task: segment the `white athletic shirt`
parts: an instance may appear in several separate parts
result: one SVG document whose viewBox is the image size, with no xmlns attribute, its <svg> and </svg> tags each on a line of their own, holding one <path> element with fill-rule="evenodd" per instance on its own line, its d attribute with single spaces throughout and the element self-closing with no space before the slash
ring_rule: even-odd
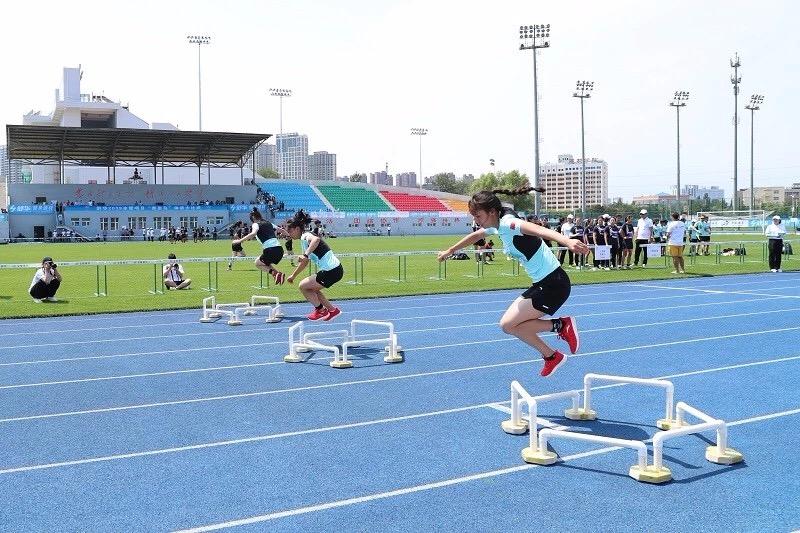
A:
<svg viewBox="0 0 800 533">
<path fill-rule="evenodd" d="M 32 280 L 29 290 L 30 291 L 37 282 L 45 279 L 45 273 L 43 268 L 38 268 Z"/>
<path fill-rule="evenodd" d="M 765 231 L 765 235 L 770 239 L 782 239 L 787 232 L 783 223 L 777 224 L 777 226 L 774 222 L 767 226 Z"/>
<path fill-rule="evenodd" d="M 636 232 L 636 239 L 650 239 L 652 235 L 653 227 L 653 223 L 650 218 L 645 216 L 644 220 L 641 218 L 637 221 Z"/>
<path fill-rule="evenodd" d="M 183 280 L 184 272 L 182 265 L 178 264 L 177 272 L 173 269 L 171 264 L 168 264 L 163 267 L 163 274 L 169 279 L 174 282 L 179 283 Z"/>
<path fill-rule="evenodd" d="M 668 245 L 681 246 L 684 242 L 684 237 L 686 230 L 686 226 L 684 222 L 680 220 L 675 221 L 669 222 L 666 229 L 666 233 L 668 234 Z"/>
</svg>

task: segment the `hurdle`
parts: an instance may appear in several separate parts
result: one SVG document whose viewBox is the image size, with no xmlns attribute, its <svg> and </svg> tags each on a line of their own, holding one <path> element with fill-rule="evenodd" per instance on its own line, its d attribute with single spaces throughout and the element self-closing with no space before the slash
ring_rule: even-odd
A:
<svg viewBox="0 0 800 533">
<path fill-rule="evenodd" d="M 580 392 L 576 390 L 549 394 L 533 397 L 526 391 L 518 381 L 512 381 L 511 386 L 511 419 L 502 422 L 501 427 L 507 434 L 520 435 L 530 431 L 530 446 L 522 451 L 523 459 L 527 461 L 526 456 L 537 451 L 537 436 L 538 424 L 537 420 L 539 403 L 567 398 L 571 399 L 573 409 L 577 409 L 579 400 Z M 528 412 L 528 422 L 522 417 L 522 402 L 526 404 Z"/>
<path fill-rule="evenodd" d="M 304 361 L 300 354 L 312 351 L 328 351 L 333 353 L 333 358 L 329 365 L 334 368 L 350 368 L 354 365 L 348 358 L 348 349 L 365 345 L 376 344 L 384 345 L 384 363 L 399 363 L 403 361 L 402 348 L 398 343 L 393 323 L 385 321 L 351 320 L 350 329 L 320 331 L 316 332 L 305 332 L 304 323 L 298 322 L 289 328 L 288 333 L 290 352 L 283 360 L 288 363 L 295 363 Z M 376 326 L 380 328 L 386 328 L 386 332 L 374 333 L 359 333 L 358 326 Z M 323 344 L 320 339 L 331 339 L 340 340 L 340 344 Z"/>
<path fill-rule="evenodd" d="M 201 323 L 209 323 L 217 321 L 223 316 L 228 316 L 227 324 L 232 326 L 241 325 L 243 316 L 252 316 L 258 314 L 258 310 L 266 308 L 269 312 L 265 322 L 270 323 L 279 322 L 284 317 L 278 297 L 257 295 L 253 295 L 249 302 L 225 303 L 217 303 L 215 295 L 207 297 L 202 300 L 202 314 L 200 320 Z"/>
<path fill-rule="evenodd" d="M 529 445 L 520 452 L 524 462 L 541 465 L 552 465 L 558 461 L 558 455 L 548 449 L 548 443 L 555 439 L 573 440 L 605 445 L 613 448 L 629 448 L 637 453 L 636 463 L 629 468 L 628 475 L 637 481 L 655 484 L 663 483 L 672 480 L 671 470 L 663 464 L 663 448 L 665 440 L 708 431 L 717 431 L 716 443 L 706 448 L 705 457 L 709 462 L 725 465 L 737 464 L 743 460 L 743 454 L 728 446 L 727 424 L 683 402 L 678 402 L 673 409 L 674 387 L 667 381 L 594 374 L 587 374 L 584 378 L 584 406 L 578 407 L 578 396 L 582 391 L 570 391 L 531 397 L 517 381 L 511 382 L 511 419 L 500 424 L 506 433 L 518 435 L 530 430 Z M 565 398 L 572 399 L 572 407 L 565 412 L 565 416 L 574 420 L 596 420 L 596 413 L 591 408 L 589 387 L 593 381 L 605 381 L 656 386 L 666 388 L 666 418 L 658 422 L 668 422 L 667 428 L 653 437 L 653 464 L 648 464 L 646 443 L 642 441 L 616 438 L 575 432 L 563 429 L 543 429 L 537 433 L 537 402 Z M 527 423 L 522 417 L 521 403 L 527 404 L 529 419 Z M 702 422 L 690 425 L 686 420 L 687 414 L 697 418 Z"/>
<path fill-rule="evenodd" d="M 582 408 L 574 407 L 565 411 L 564 416 L 571 420 L 596 420 L 597 414 L 595 410 L 591 409 L 591 386 L 593 381 L 603 381 L 615 383 L 634 384 L 653 387 L 659 387 L 665 389 L 665 418 L 657 420 L 656 425 L 659 429 L 666 430 L 678 425 L 673 413 L 674 393 L 674 386 L 671 382 L 664 380 L 640 378 L 589 373 L 584 376 L 584 400 Z"/>
</svg>

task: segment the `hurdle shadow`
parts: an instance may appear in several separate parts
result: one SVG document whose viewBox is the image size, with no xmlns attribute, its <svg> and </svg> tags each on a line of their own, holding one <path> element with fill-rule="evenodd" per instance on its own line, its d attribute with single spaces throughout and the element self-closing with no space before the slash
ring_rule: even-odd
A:
<svg viewBox="0 0 800 533">
<path fill-rule="evenodd" d="M 367 368 L 383 366 L 390 366 L 382 360 L 386 352 L 378 348 L 368 347 L 351 347 L 348 351 L 348 360 L 355 362 L 367 362 L 372 364 L 359 364 L 353 368 Z M 300 362 L 318 366 L 330 366 L 329 363 L 332 358 L 331 352 L 321 351 L 313 351 L 305 353 L 306 357 Z M 313 359 L 318 354 L 329 354 L 323 359 Z M 342 350 L 341 345 L 333 345 Z"/>
<path fill-rule="evenodd" d="M 574 428 L 578 428 L 584 433 L 601 436 L 631 440 L 639 440 L 643 441 L 651 438 L 651 434 L 643 428 L 656 427 L 647 425 L 615 420 L 598 418 L 597 420 L 589 421 L 578 421 L 568 419 L 562 416 L 550 417 L 541 414 L 540 417 L 545 418 L 553 423 Z"/>
</svg>

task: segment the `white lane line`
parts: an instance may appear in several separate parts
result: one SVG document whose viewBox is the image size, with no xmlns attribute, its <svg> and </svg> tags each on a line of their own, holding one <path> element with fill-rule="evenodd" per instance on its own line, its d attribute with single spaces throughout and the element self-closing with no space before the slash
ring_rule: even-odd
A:
<svg viewBox="0 0 800 533">
<path fill-rule="evenodd" d="M 194 368 L 156 372 L 103 376 L 52 381 L 16 384 L 0 385 L 0 390 L 16 389 L 97 382 L 155 377 L 198 373 L 223 371 L 272 366 L 284 364 L 282 360 L 269 362 Z M 743 317 L 753 318 L 754 313 L 740 313 L 726 315 L 708 316 L 685 319 L 634 324 L 617 325 L 612 327 L 580 330 L 582 334 L 646 327 L 660 327 L 665 325 Z M 402 333 L 438 332 L 447 330 L 491 326 L 496 325 L 496 322 L 480 324 L 472 324 L 411 330 Z M 792 311 L 800 310 L 800 307 L 758 312 L 758 316 L 778 313 L 782 314 Z M 332 357 L 313 357 L 308 360 L 320 361 L 330 359 Z M 423 346 L 414 348 L 408 348 L 404 351 L 411 351 L 430 348 Z M 555 333 L 544 333 L 541 337 L 554 337 Z M 263 344 L 285 344 L 276 342 Z M 603 317 L 608 313 L 602 313 Z"/>
<path fill-rule="evenodd" d="M 271 440 L 290 437 L 384 424 L 480 409 L 488 407 L 510 414 L 511 408 L 505 405 L 510 401 L 505 401 L 492 402 L 389 418 L 287 432 L 232 440 L 207 442 L 199 444 L 98 457 L 66 461 L 54 463 L 16 467 L 0 470 L 0 475 L 4 474 L 62 467 L 166 454 Z M 796 360 L 800 360 L 800 356 L 790 356 L 771 360 L 751 362 L 692 371 L 657 377 L 652 379 L 671 379 L 724 371 Z M 593 391 L 629 385 L 624 383 L 617 383 L 593 387 Z M 544 419 L 536 418 L 541 425 L 555 426 L 555 424 Z"/>
<path fill-rule="evenodd" d="M 741 291 L 719 290 L 715 290 L 680 287 L 667 287 L 658 285 L 646 284 L 641 284 L 641 283 L 636 286 L 648 287 L 656 289 L 674 290 L 696 292 L 711 294 L 721 294 L 758 296 L 762 296 L 771 298 L 790 299 L 795 299 L 800 298 L 800 295 L 778 295 L 767 293 L 761 293 L 748 290 Z M 784 286 L 774 287 L 764 290 L 780 290 L 792 288 L 796 289 L 798 285 L 794 285 L 790 286 Z"/>
<path fill-rule="evenodd" d="M 55 347 L 110 343 L 118 343 L 134 341 L 193 337 L 226 334 L 238 334 L 238 331 L 227 329 L 229 330 L 176 334 L 157 335 L 137 337 L 124 337 L 64 342 L 33 344 L 29 343 L 20 345 L 6 346 L 0 346 L 0 350 L 8 350 L 24 348 L 34 348 Z M 441 314 L 425 316 L 391 318 L 382 316 L 381 319 L 394 321 L 407 320 L 412 320 L 424 318 L 437 318 L 445 316 L 459 316 L 464 314 L 463 312 L 450 315 Z M 569 304 L 570 309 L 583 306 L 595 306 L 609 304 L 620 304 L 619 299 L 592 302 L 574 303 Z M 673 296 L 636 298 L 636 302 L 682 298 L 686 298 L 685 294 Z M 458 304 L 448 304 L 447 307 L 462 306 L 475 307 L 475 301 Z M 760 295 L 772 298 L 796 298 L 793 296 L 771 295 Z M 430 309 L 430 306 L 416 306 L 414 307 L 407 307 L 404 309 Z M 488 311 L 470 311 L 470 314 L 484 313 Z M 288 328 L 279 327 L 275 329 L 282 332 Z M 373 312 L 366 312 L 372 316 L 376 314 Z M 717 296 L 715 293 L 708 296 Z M 751 296 L 760 296 L 755 293 Z"/>
<path fill-rule="evenodd" d="M 200 403 L 266 396 L 272 395 L 377 383 L 443 375 L 489 369 L 531 363 L 541 359 L 527 359 L 523 360 L 410 374 L 305 386 L 208 397 L 101 408 L 55 413 L 15 417 L 0 419 L 0 423 L 5 423 L 31 420 L 46 419 L 93 414 L 115 412 Z M 717 340 L 800 330 L 800 327 L 793 327 L 733 334 L 713 337 L 705 337 L 660 343 L 589 352 L 570 356 L 577 357 L 622 352 Z M 505 342 L 517 339 L 509 338 L 415 348 L 406 351 L 419 351 L 442 348 Z"/>
<path fill-rule="evenodd" d="M 0 363 L 0 367 L 10 366 L 97 360 L 148 355 L 156 355 L 182 353 L 197 351 L 220 350 L 227 350 L 257 346 L 281 344 L 281 341 L 250 344 L 240 344 L 180 349 L 171 349 L 165 350 L 103 355 L 24 361 Z M 711 306 L 732 305 L 754 302 L 771 302 L 770 298 L 751 298 L 753 299 L 733 300 L 663 307 L 658 308 L 659 312 L 669 310 Z M 642 313 L 642 309 L 636 309 L 622 310 L 580 315 L 571 315 L 578 318 L 636 313 Z M 443 314 L 395 319 L 394 321 L 404 320 L 437 318 L 455 316 L 464 316 L 463 312 L 453 314 Z M 506 309 L 502 308 L 497 310 L 473 311 L 470 315 L 500 313 Z M 396 332 L 400 334 L 410 332 L 406 330 Z M 755 310 L 752 314 L 756 315 L 761 312 Z M 495 325 L 494 321 L 487 325 Z"/>
<path fill-rule="evenodd" d="M 56 330 L 48 330 L 48 334 L 101 331 L 144 328 L 158 326 L 162 326 L 163 322 L 158 323 L 110 326 L 87 328 L 80 328 Z M 649 289 L 617 291 L 599 291 L 592 293 L 577 292 L 572 294 L 571 298 L 575 299 L 586 296 L 606 296 L 644 292 L 653 292 Z M 362 309 L 344 309 L 349 314 L 358 313 L 373 314 L 377 311 L 394 311 L 408 309 L 429 309 L 434 305 L 426 306 L 403 307 L 394 306 L 383 309 L 378 308 Z M 0 333 L 0 337 L 9 336 L 40 335 L 39 331 L 27 331 Z M 197 320 L 181 322 L 170 321 L 170 326 L 185 325 L 199 325 Z M 454 304 L 437 304 L 436 307 L 452 307 L 474 305 L 474 303 L 465 303 L 461 302 Z M 473 293 L 445 296 L 441 298 L 459 299 L 461 300 Z M 298 310 L 290 310 L 302 314 L 306 314 L 299 309 L 302 303 L 288 303 L 283 307 L 297 306 Z M 416 297 L 412 295 L 402 297 L 408 299 L 434 299 L 429 297 Z M 499 303 L 509 304 L 508 299 L 491 302 L 483 302 L 484 304 Z M 188 311 L 199 318 L 200 309 Z M 511 289 L 509 292 L 518 293 L 521 289 Z M 349 307 L 349 302 L 343 301 L 343 306 Z M 169 315 L 171 320 L 175 319 L 175 315 Z M 181 315 L 188 314 L 184 309 Z M 119 322 L 119 316 L 115 319 Z M 27 320 L 38 320 L 35 318 Z"/>
<path fill-rule="evenodd" d="M 436 489 L 478 480 L 492 478 L 539 467 L 533 464 L 524 464 L 465 476 L 388 491 L 334 501 L 234 520 L 180 530 L 175 533 L 197 533 L 213 531 L 300 515 L 338 508 L 420 492 Z M 800 413 L 800 408 L 739 420 L 729 423 L 729 425 L 740 425 L 758 422 L 768 419 L 794 415 Z M 591 456 L 608 453 L 623 449 L 619 447 L 606 447 L 586 452 L 560 457 L 560 462 L 571 461 Z"/>
</svg>

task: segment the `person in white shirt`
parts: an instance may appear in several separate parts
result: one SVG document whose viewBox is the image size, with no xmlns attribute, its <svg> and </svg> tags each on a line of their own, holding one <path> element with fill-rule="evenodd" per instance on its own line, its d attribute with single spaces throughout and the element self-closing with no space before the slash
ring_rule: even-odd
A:
<svg viewBox="0 0 800 533">
<path fill-rule="evenodd" d="M 766 227 L 765 234 L 768 238 L 769 256 L 769 261 L 770 271 L 774 273 L 778 272 L 782 272 L 781 267 L 781 261 L 783 249 L 783 236 L 787 233 L 779 215 L 775 215 L 770 225 Z"/>
<path fill-rule="evenodd" d="M 36 272 L 33 278 L 29 289 L 29 293 L 35 303 L 40 303 L 43 301 L 54 302 L 58 301 L 55 295 L 61 283 L 62 277 L 51 257 L 48 256 L 43 258 L 41 266 Z"/>
<path fill-rule="evenodd" d="M 640 254 L 644 248 L 643 260 L 642 265 L 647 266 L 647 251 L 644 247 L 651 242 L 653 231 L 653 222 L 647 215 L 647 210 L 643 208 L 640 212 L 640 216 L 635 229 L 636 240 L 635 242 L 634 267 L 638 266 Z"/>
<path fill-rule="evenodd" d="M 175 253 L 171 253 L 168 255 L 169 263 L 163 266 L 163 273 L 164 283 L 170 290 L 179 290 L 188 288 L 191 283 L 191 279 L 185 277 L 184 268 L 177 262 Z"/>
<path fill-rule="evenodd" d="M 561 234 L 568 238 L 571 238 L 575 224 L 574 223 L 574 216 L 570 213 L 566 218 L 566 219 L 561 225 L 559 229 Z M 559 263 L 563 265 L 567 249 L 565 248 L 559 252 Z M 571 251 L 569 251 L 569 266 L 573 266 L 574 262 L 574 253 Z"/>
<path fill-rule="evenodd" d="M 679 219 L 679 214 L 676 212 L 672 214 L 672 220 L 667 226 L 666 231 L 668 250 L 668 254 L 672 257 L 675 270 L 671 273 L 676 274 L 685 273 L 685 268 L 683 256 L 684 243 L 684 239 L 686 231 L 686 226 L 684 222 Z"/>
</svg>

